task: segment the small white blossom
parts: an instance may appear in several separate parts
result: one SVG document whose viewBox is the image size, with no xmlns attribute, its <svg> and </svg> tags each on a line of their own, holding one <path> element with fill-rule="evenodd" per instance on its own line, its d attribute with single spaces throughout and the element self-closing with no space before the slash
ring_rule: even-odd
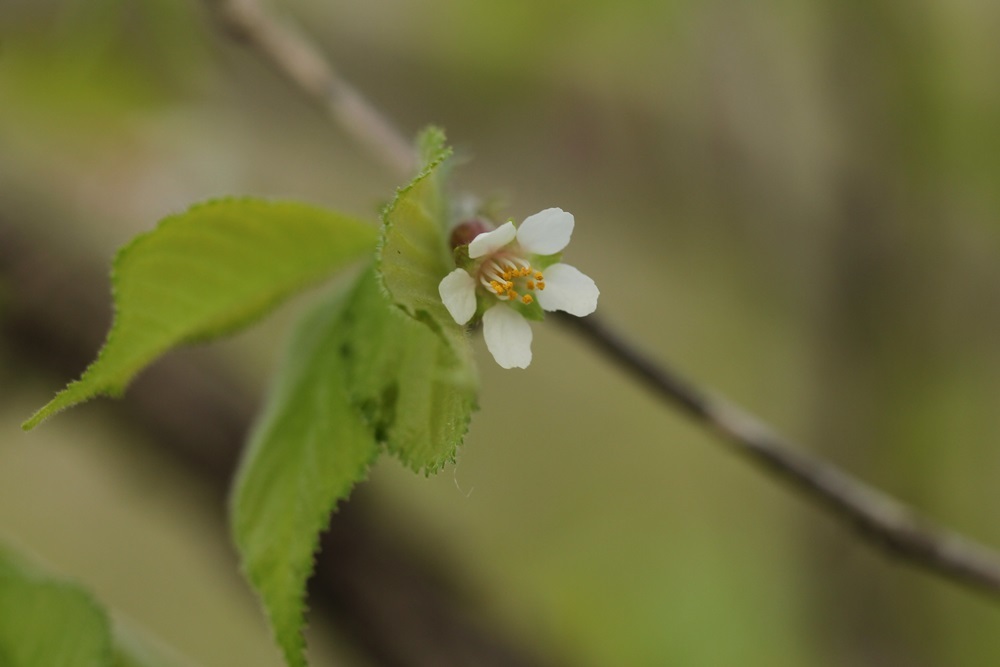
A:
<svg viewBox="0 0 1000 667">
<path fill-rule="evenodd" d="M 483 315 L 484 337 L 489 350 L 499 365 L 505 368 L 524 368 L 530 365 L 532 333 L 529 323 L 513 306 L 516 302 L 530 307 L 535 301 L 546 311 L 561 310 L 576 316 L 587 316 L 596 309 L 599 291 L 592 279 L 568 264 L 556 263 L 544 267 L 532 266 L 532 261 L 562 251 L 569 243 L 574 226 L 574 216 L 558 208 L 551 208 L 527 217 L 517 229 L 512 221 L 476 236 L 468 244 L 469 259 L 474 261 L 468 269 L 457 268 L 440 280 L 439 291 L 442 301 L 457 324 L 466 325 L 476 314 L 479 295 L 485 295 L 486 309 Z"/>
</svg>

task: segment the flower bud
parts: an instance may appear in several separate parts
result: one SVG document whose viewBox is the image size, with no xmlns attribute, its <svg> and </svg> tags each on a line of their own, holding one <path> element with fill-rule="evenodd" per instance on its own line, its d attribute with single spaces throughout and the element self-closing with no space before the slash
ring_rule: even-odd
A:
<svg viewBox="0 0 1000 667">
<path fill-rule="evenodd" d="M 474 239 L 481 234 L 490 231 L 494 229 L 494 225 L 485 219 L 481 218 L 471 218 L 460 223 L 453 229 L 450 238 L 450 247 L 454 249 L 464 245 L 468 245 Z"/>
</svg>

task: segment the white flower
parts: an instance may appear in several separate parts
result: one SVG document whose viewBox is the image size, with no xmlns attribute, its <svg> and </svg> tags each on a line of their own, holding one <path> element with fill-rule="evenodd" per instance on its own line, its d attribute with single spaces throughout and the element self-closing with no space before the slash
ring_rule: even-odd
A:
<svg viewBox="0 0 1000 667">
<path fill-rule="evenodd" d="M 468 269 L 457 268 L 440 280 L 439 291 L 443 304 L 458 324 L 465 325 L 475 316 L 482 295 L 486 310 L 482 317 L 487 347 L 499 365 L 505 368 L 526 368 L 531 360 L 532 331 L 527 320 L 514 306 L 530 308 L 535 301 L 545 311 L 561 310 L 576 316 L 587 316 L 596 309 L 599 291 L 592 279 L 568 264 L 556 263 L 546 266 L 536 265 L 545 257 L 562 251 L 569 243 L 574 225 L 573 215 L 558 208 L 549 208 L 526 218 L 518 228 L 510 221 L 496 229 L 476 235 L 468 245 L 469 259 L 473 260 Z"/>
</svg>

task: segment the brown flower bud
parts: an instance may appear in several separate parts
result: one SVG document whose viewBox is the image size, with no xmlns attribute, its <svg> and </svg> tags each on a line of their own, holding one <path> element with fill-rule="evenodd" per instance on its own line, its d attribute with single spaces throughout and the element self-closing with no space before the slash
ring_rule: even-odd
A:
<svg viewBox="0 0 1000 667">
<path fill-rule="evenodd" d="M 488 221 L 482 218 L 472 218 L 459 223 L 452 231 L 450 238 L 450 245 L 452 249 L 468 244 L 480 234 L 493 230 L 494 226 Z"/>
</svg>

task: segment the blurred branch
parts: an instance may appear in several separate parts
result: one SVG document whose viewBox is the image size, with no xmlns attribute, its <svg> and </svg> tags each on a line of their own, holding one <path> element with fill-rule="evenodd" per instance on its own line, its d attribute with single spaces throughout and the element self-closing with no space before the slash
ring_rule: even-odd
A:
<svg viewBox="0 0 1000 667">
<path fill-rule="evenodd" d="M 1000 556 L 994 551 L 934 524 L 887 494 L 817 457 L 812 457 L 764 423 L 731 402 L 705 391 L 662 364 L 656 362 L 595 317 L 577 318 L 557 313 L 560 322 L 576 332 L 621 368 L 649 387 L 661 398 L 718 434 L 738 452 L 791 485 L 856 528 L 864 539 L 874 546 L 928 571 L 995 595 L 1000 595 Z"/>
<path fill-rule="evenodd" d="M 868 543 L 927 571 L 1000 596 L 1000 554 L 930 522 L 905 505 L 821 459 L 810 456 L 762 422 L 724 399 L 711 395 L 647 356 L 594 316 L 583 319 L 559 315 L 559 320 L 623 369 L 647 385 L 663 399 L 717 433 L 736 450 L 857 528 Z M 413 153 L 399 150 L 406 140 L 359 93 L 338 78 L 317 50 L 302 37 L 283 28 L 266 15 L 255 0 L 205 0 L 217 7 L 226 23 L 244 37 L 248 43 L 309 96 L 325 104 L 345 131 L 372 149 L 372 154 L 397 171 L 414 164 Z M 350 113 L 336 111 L 346 98 Z"/>
<path fill-rule="evenodd" d="M 552 664 L 534 656 L 502 635 L 451 570 L 424 557 L 393 530 L 394 523 L 367 503 L 364 489 L 340 505 L 323 537 L 310 587 L 310 605 L 332 615 L 345 636 L 374 664 L 395 667 L 438 667 L 442 665 L 480 665 L 486 667 L 542 667 Z M 17 230 L 47 227 L 36 213 L 20 216 L 16 227 L 5 221 L 15 216 L 8 209 L 0 221 L 0 284 L 5 285 L 0 341 L 12 362 L 35 371 L 47 371 L 62 379 L 79 376 L 103 341 L 111 315 L 105 270 L 79 261 L 56 245 Z M 200 349 L 192 349 L 150 366 L 134 383 L 121 403 L 109 404 L 125 418 L 117 420 L 135 428 L 184 467 L 191 476 L 207 482 L 215 492 L 220 541 L 227 543 L 228 530 L 224 529 L 226 500 L 232 474 L 257 406 L 250 393 Z"/>
<path fill-rule="evenodd" d="M 418 166 L 416 153 L 411 142 L 399 133 L 387 119 L 346 81 L 337 72 L 314 45 L 291 29 L 268 16 L 256 0 L 205 0 L 216 12 L 225 27 L 259 54 L 281 75 L 293 83 L 308 97 L 324 109 L 336 123 L 343 127 L 347 134 L 403 178 L 410 178 Z"/>
</svg>

